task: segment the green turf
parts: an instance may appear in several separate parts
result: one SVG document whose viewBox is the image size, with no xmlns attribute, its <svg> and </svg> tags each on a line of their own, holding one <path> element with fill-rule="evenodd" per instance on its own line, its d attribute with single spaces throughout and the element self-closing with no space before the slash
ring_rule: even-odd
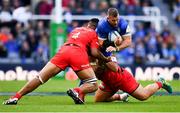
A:
<svg viewBox="0 0 180 113">
<path fill-rule="evenodd" d="M 72 88 L 78 85 L 79 81 L 72 81 L 60 80 L 56 80 L 52 79 L 54 80 L 49 80 L 48 82 L 41 86 L 37 89 L 36 88 L 35 92 L 63 92 L 67 90 L 68 88 Z M 0 81 L 0 92 L 15 92 L 21 88 L 26 82 L 27 81 Z M 170 81 L 171 86 L 172 84 L 173 90 L 174 91 L 180 91 L 180 81 L 178 80 L 173 80 L 175 81 Z M 153 83 L 153 81 L 138 81 L 144 86 L 150 83 Z"/>
<path fill-rule="evenodd" d="M 31 112 L 29 111 L 38 112 L 68 112 L 66 111 L 73 112 L 91 112 L 95 111 L 102 112 L 111 112 L 109 111 L 117 112 L 121 111 L 128 112 L 130 111 L 135 112 L 139 112 L 139 111 L 143 112 L 147 111 L 150 112 L 154 111 L 157 112 L 171 112 L 180 111 L 180 96 L 154 96 L 148 100 L 143 102 L 130 98 L 130 101 L 126 103 L 121 102 L 101 103 L 96 103 L 94 104 L 93 100 L 93 96 L 88 96 L 86 100 L 86 104 L 84 105 L 74 105 L 74 104 L 70 98 L 66 96 L 26 96 L 17 104 L 19 105 L 8 106 L 0 105 L 0 111 L 3 112 L 10 112 L 14 111 L 19 112 L 23 111 L 24 112 Z M 2 96 L 4 97 L 0 97 L 0 100 L 4 100 L 8 96 Z"/>
<path fill-rule="evenodd" d="M 34 91 L 37 92 L 60 92 L 65 91 L 70 88 L 74 88 L 73 87 L 78 85 L 78 81 L 74 81 L 58 80 L 49 80 L 49 81 L 41 86 Z M 0 81 L 0 92 L 15 92 L 21 88 L 25 83 L 26 85 L 26 81 Z"/>
<path fill-rule="evenodd" d="M 164 96 L 166 95 L 158 96 L 152 96 L 149 100 L 141 102 L 131 97 L 129 102 L 127 103 L 120 102 L 102 103 L 94 103 L 93 100 L 93 96 L 88 95 L 86 99 L 86 104 L 84 105 L 75 105 L 71 99 L 67 96 L 25 96 L 19 101 L 18 105 L 14 106 L 7 106 L 0 104 L 0 112 L 14 112 L 12 111 L 19 112 L 68 112 L 66 111 L 73 112 L 91 112 L 95 111 L 104 112 L 111 112 L 109 111 L 117 112 L 121 111 L 126 112 L 130 111 L 131 112 L 146 112 L 144 111 L 153 112 L 151 111 L 158 112 L 180 112 L 180 96 Z M 78 85 L 78 81 L 73 81 L 73 82 L 62 80 L 50 80 L 45 84 L 38 88 L 35 92 L 64 92 L 69 88 L 71 88 Z M 22 81 L 0 81 L 0 92 L 15 92 L 23 86 L 26 82 Z M 170 82 L 173 87 L 174 91 L 180 91 L 180 81 L 172 81 Z M 0 103 L 1 103 L 6 99 L 10 97 L 8 96 L 0 96 Z M 143 85 L 144 86 L 150 83 L 152 83 L 152 81 L 148 81 L 144 82 L 140 81 Z"/>
</svg>

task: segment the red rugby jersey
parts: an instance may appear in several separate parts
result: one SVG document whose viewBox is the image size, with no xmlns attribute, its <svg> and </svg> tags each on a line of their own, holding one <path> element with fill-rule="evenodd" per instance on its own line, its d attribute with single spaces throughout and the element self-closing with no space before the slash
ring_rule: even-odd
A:
<svg viewBox="0 0 180 113">
<path fill-rule="evenodd" d="M 77 45 L 85 49 L 87 49 L 87 47 L 94 48 L 98 48 L 98 37 L 95 31 L 95 30 L 85 27 L 79 27 L 77 28 L 76 28 L 69 34 L 67 42 L 64 44 L 67 44 L 72 43 Z"/>
</svg>

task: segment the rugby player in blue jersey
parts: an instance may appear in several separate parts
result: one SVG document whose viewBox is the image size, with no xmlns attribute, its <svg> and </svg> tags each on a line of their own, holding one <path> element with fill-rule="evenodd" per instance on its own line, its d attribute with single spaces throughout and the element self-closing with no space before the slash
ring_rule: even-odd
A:
<svg viewBox="0 0 180 113">
<path fill-rule="evenodd" d="M 98 28 L 97 26 L 96 31 L 98 35 L 99 39 L 99 43 L 102 48 L 101 49 L 101 50 L 105 56 L 110 56 L 112 51 L 119 51 L 130 46 L 132 42 L 131 34 L 130 29 L 130 28 L 127 21 L 120 17 L 117 9 L 115 8 L 109 8 L 107 12 L 107 16 L 98 23 Z M 108 36 L 111 31 L 118 31 L 118 32 L 122 38 L 123 39 L 120 45 L 117 44 L 109 40 L 108 41 Z"/>
<path fill-rule="evenodd" d="M 98 33 L 99 44 L 101 48 L 100 49 L 102 53 L 106 56 L 111 56 L 112 52 L 117 52 L 122 50 L 130 46 L 132 42 L 132 40 L 130 28 L 128 22 L 124 19 L 119 16 L 119 13 L 117 9 L 115 8 L 109 8 L 107 12 L 107 17 L 103 18 L 98 24 L 97 28 L 96 29 L 97 35 Z M 116 41 L 114 42 L 110 40 L 109 40 L 108 36 L 111 31 L 117 31 L 120 35 L 121 36 L 116 39 L 121 38 L 119 39 L 123 39 L 122 40 L 120 44 L 118 44 L 118 40 L 114 40 Z M 121 99 L 125 101 L 127 100 L 128 94 L 126 93 L 122 93 L 124 94 L 120 94 Z M 116 59 L 115 56 L 114 58 Z"/>
</svg>

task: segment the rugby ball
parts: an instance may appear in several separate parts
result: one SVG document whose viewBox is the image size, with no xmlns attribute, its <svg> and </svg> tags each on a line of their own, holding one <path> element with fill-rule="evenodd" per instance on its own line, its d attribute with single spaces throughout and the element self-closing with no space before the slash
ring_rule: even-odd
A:
<svg viewBox="0 0 180 113">
<path fill-rule="evenodd" d="M 109 32 L 108 36 L 108 40 L 111 42 L 113 42 L 117 45 L 121 44 L 122 40 L 122 38 L 120 34 L 119 35 L 118 31 L 112 31 L 110 32 Z"/>
</svg>

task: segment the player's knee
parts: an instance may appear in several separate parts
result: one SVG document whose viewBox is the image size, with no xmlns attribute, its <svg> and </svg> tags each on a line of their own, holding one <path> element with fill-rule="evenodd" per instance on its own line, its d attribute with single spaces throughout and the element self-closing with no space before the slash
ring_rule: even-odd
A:
<svg viewBox="0 0 180 113">
<path fill-rule="evenodd" d="M 94 89 L 95 92 L 98 88 L 98 83 L 96 82 L 97 83 L 93 83 Z"/>
<path fill-rule="evenodd" d="M 132 93 L 132 96 L 141 101 L 147 100 L 149 96 L 148 97 L 148 93 L 147 95 L 146 92 L 142 90 L 143 91 L 137 92 L 136 91 L 133 95 Z"/>
<path fill-rule="evenodd" d="M 136 90 L 132 95 L 132 96 L 141 101 L 147 100 L 149 98 L 149 94 L 145 88 L 143 88 L 140 84 L 139 86 Z"/>
<path fill-rule="evenodd" d="M 108 99 L 99 97 L 95 97 L 94 103 L 95 102 L 109 102 Z"/>
<path fill-rule="evenodd" d="M 96 91 L 98 88 L 98 83 L 96 82 L 92 83 L 88 83 L 90 87 L 91 85 L 91 90 L 94 91 Z"/>
<path fill-rule="evenodd" d="M 93 78 L 91 78 L 82 80 L 82 83 L 89 83 L 93 84 L 97 83 L 97 78 L 95 77 Z"/>
<path fill-rule="evenodd" d="M 95 97 L 95 100 L 93 101 L 98 102 L 102 102 L 102 100 L 98 98 Z"/>
<path fill-rule="evenodd" d="M 100 90 L 98 90 L 95 95 L 94 100 L 94 102 L 104 102 L 105 100 L 99 91 Z"/>
<path fill-rule="evenodd" d="M 143 97 L 138 99 L 141 101 L 144 101 L 148 99 Z"/>
<path fill-rule="evenodd" d="M 94 91 L 96 91 L 98 88 L 97 78 L 92 78 L 90 79 L 86 79 L 82 81 L 84 85 L 85 84 L 90 84 L 88 85 L 92 87 L 90 88 Z"/>
</svg>

